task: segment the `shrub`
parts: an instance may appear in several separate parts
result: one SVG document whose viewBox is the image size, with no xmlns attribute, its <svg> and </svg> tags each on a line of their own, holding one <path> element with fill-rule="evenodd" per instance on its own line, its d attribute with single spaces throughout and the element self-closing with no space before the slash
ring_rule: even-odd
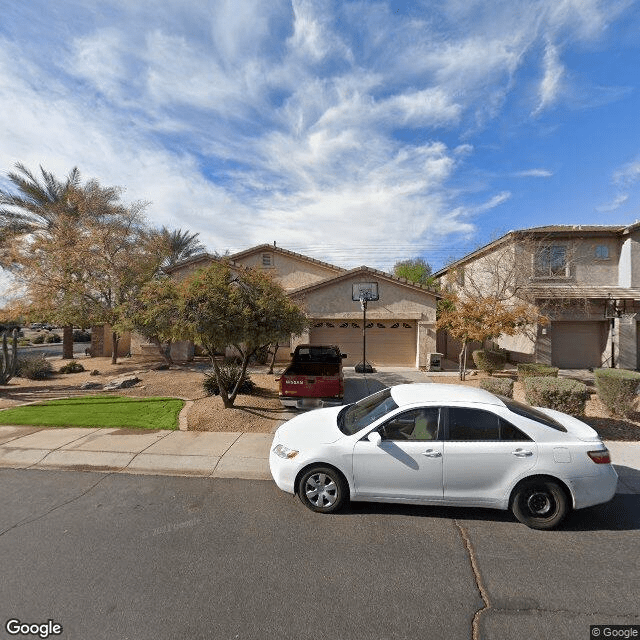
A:
<svg viewBox="0 0 640 640">
<path fill-rule="evenodd" d="M 575 380 L 552 377 L 534 377 L 526 378 L 523 384 L 527 402 L 532 405 L 550 408 L 573 415 L 579 416 L 584 415 L 585 406 L 588 395 L 586 385 Z"/>
<path fill-rule="evenodd" d="M 74 360 L 72 360 L 65 364 L 59 369 L 59 373 L 68 374 L 81 372 L 86 371 L 82 364 Z"/>
<path fill-rule="evenodd" d="M 52 333 L 46 336 L 45 341 L 47 343 L 57 343 L 61 342 L 61 337 L 57 334 Z"/>
<path fill-rule="evenodd" d="M 506 362 L 506 356 L 504 352 L 487 350 L 477 350 L 472 352 L 472 358 L 478 369 L 487 372 L 491 375 L 494 372 L 503 370 Z"/>
<path fill-rule="evenodd" d="M 514 381 L 508 378 L 490 378 L 488 379 L 481 379 L 479 384 L 480 388 L 490 392 L 491 393 L 513 398 L 513 393 Z"/>
<path fill-rule="evenodd" d="M 239 377 L 241 372 L 241 367 L 232 360 L 227 360 L 219 365 L 219 368 L 223 384 L 227 391 L 227 393 L 231 393 L 235 384 Z M 203 389 L 207 395 L 219 395 L 219 387 L 214 372 L 211 371 L 206 373 L 203 383 Z M 255 384 L 247 374 L 240 388 L 238 393 L 247 394 L 251 394 L 255 389 Z"/>
<path fill-rule="evenodd" d="M 518 380 L 522 383 L 526 378 L 535 377 L 557 377 L 559 369 L 548 365 L 537 363 L 521 363 L 517 365 L 518 373 Z"/>
<path fill-rule="evenodd" d="M 91 333 L 87 331 L 81 330 L 75 329 L 77 330 L 73 330 L 73 342 L 91 342 Z"/>
<path fill-rule="evenodd" d="M 33 338 L 31 342 L 34 344 L 43 344 L 45 341 L 45 334 L 39 334 Z"/>
<path fill-rule="evenodd" d="M 30 340 L 26 338 L 23 338 L 18 340 L 18 345 L 21 346 L 26 346 L 30 344 L 31 344 Z"/>
<path fill-rule="evenodd" d="M 51 363 L 42 355 L 24 358 L 18 361 L 18 368 L 17 375 L 20 377 L 27 378 L 33 380 L 40 380 L 49 378 L 51 376 L 53 369 Z"/>
<path fill-rule="evenodd" d="M 614 415 L 629 417 L 634 410 L 634 401 L 637 396 L 638 388 L 640 384 L 640 373 L 622 369 L 595 369 L 595 377 L 598 397 L 604 405 Z"/>
</svg>

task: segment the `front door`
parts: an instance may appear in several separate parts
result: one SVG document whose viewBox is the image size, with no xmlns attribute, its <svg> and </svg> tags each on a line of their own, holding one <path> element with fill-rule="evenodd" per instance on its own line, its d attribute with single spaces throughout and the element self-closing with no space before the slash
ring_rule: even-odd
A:
<svg viewBox="0 0 640 640">
<path fill-rule="evenodd" d="M 380 445 L 376 445 L 365 438 L 355 443 L 353 454 L 353 465 L 354 481 L 357 497 L 388 500 L 403 499 L 435 501 L 442 499 L 443 493 L 442 477 L 443 467 L 443 443 L 440 437 L 440 411 L 437 407 L 407 411 L 395 416 L 377 429 L 383 439 Z"/>
</svg>

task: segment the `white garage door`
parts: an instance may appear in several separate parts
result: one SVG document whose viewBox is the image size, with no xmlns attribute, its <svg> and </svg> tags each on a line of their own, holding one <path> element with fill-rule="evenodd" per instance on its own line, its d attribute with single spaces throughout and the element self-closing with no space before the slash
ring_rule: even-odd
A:
<svg viewBox="0 0 640 640">
<path fill-rule="evenodd" d="M 416 322 L 413 320 L 367 321 L 366 350 L 366 358 L 369 363 L 380 366 L 416 366 L 416 353 L 417 345 Z M 344 363 L 351 366 L 361 362 L 363 342 L 362 337 L 362 321 L 323 320 L 314 322 L 310 332 L 310 343 L 315 344 L 334 344 L 339 346 L 342 352 L 348 355 Z"/>
<path fill-rule="evenodd" d="M 602 354 L 605 348 L 607 333 L 607 323 L 603 321 L 587 322 L 553 322 L 551 338 L 552 342 L 552 365 L 562 368 L 596 368 L 602 365 Z"/>
</svg>

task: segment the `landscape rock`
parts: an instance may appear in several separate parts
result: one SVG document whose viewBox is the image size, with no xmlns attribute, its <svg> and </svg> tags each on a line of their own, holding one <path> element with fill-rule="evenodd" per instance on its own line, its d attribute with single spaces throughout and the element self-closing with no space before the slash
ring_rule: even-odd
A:
<svg viewBox="0 0 640 640">
<path fill-rule="evenodd" d="M 90 372 L 90 375 L 93 376 L 100 375 L 100 374 L 99 370 L 95 369 Z"/>
<path fill-rule="evenodd" d="M 156 371 L 167 370 L 171 367 L 168 363 L 159 363 L 152 366 L 151 369 L 152 370 Z"/>
<path fill-rule="evenodd" d="M 87 381 L 89 382 L 86 382 L 80 386 L 80 389 L 84 390 L 89 389 L 94 389 L 101 388 L 102 384 L 97 382 L 93 382 Z"/>
<path fill-rule="evenodd" d="M 137 376 L 131 375 L 117 378 L 110 380 L 102 389 L 106 391 L 122 389 L 131 387 L 137 384 L 141 380 Z"/>
</svg>

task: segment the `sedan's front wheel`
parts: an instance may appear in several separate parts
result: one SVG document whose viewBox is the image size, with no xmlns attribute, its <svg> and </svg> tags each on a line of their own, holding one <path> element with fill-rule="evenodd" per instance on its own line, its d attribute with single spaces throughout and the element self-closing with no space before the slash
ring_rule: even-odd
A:
<svg viewBox="0 0 640 640">
<path fill-rule="evenodd" d="M 308 470 L 301 478 L 298 487 L 298 495 L 303 504 L 313 511 L 325 513 L 331 513 L 340 509 L 346 501 L 348 493 L 348 488 L 341 474 L 329 467 L 315 467 Z"/>
<path fill-rule="evenodd" d="M 512 503 L 512 512 L 519 521 L 531 528 L 545 530 L 552 529 L 559 525 L 569 511 L 569 504 L 566 493 L 558 483 L 549 479 L 542 478 L 523 481 L 517 488 Z"/>
</svg>

